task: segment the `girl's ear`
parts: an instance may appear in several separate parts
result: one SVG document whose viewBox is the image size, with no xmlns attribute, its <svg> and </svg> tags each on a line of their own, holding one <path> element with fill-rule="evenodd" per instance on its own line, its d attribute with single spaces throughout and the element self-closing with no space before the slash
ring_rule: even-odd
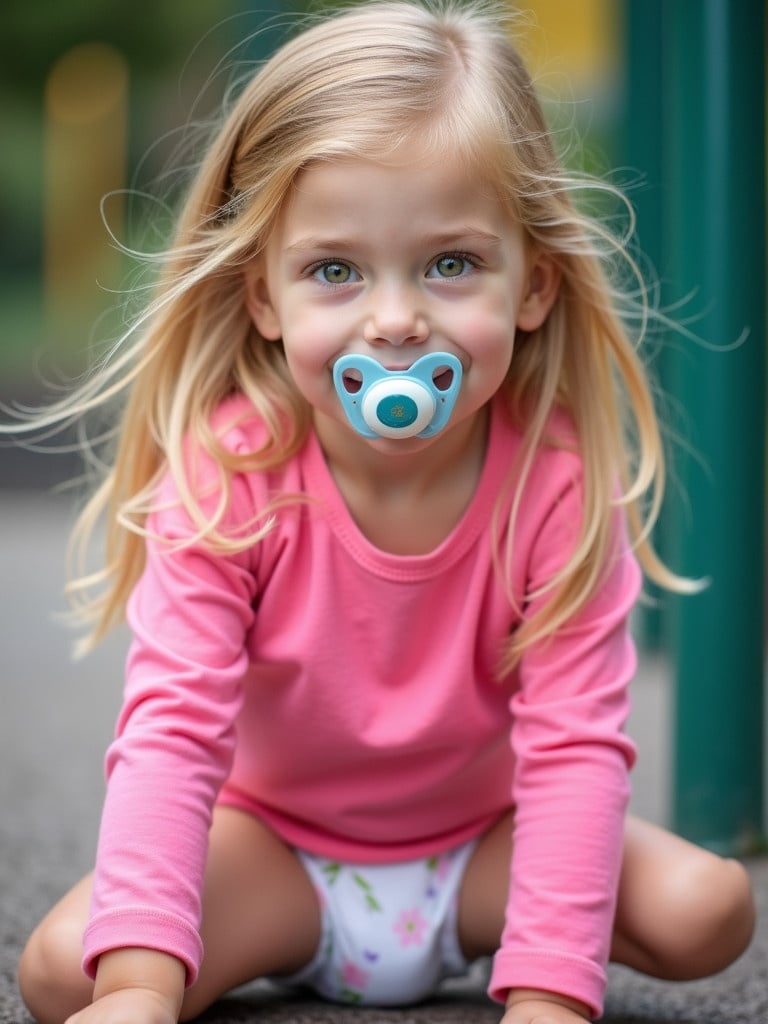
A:
<svg viewBox="0 0 768 1024">
<path fill-rule="evenodd" d="M 557 297 L 561 279 L 561 271 L 554 259 L 546 253 L 534 253 L 528 273 L 527 285 L 517 317 L 517 328 L 526 331 L 532 331 L 541 326 L 549 313 Z"/>
<path fill-rule="evenodd" d="M 246 294 L 245 303 L 252 320 L 260 334 L 266 340 L 279 340 L 282 334 L 279 317 L 270 297 L 266 274 L 266 268 L 263 258 L 257 258 L 251 262 L 245 271 L 245 286 Z"/>
</svg>

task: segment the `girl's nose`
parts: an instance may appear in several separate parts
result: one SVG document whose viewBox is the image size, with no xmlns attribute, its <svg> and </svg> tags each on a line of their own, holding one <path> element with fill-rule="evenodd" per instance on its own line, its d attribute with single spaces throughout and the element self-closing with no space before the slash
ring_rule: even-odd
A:
<svg viewBox="0 0 768 1024">
<path fill-rule="evenodd" d="M 398 347 L 408 344 L 418 344 L 426 340 L 429 335 L 429 329 L 425 315 L 419 309 L 408 289 L 393 289 L 374 297 L 367 317 L 364 332 L 364 340 L 371 344 L 384 343 Z"/>
</svg>

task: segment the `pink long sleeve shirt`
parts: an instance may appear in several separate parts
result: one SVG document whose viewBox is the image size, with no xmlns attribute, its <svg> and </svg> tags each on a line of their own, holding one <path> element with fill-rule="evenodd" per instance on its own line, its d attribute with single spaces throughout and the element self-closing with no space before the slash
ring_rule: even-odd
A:
<svg viewBox="0 0 768 1024">
<path fill-rule="evenodd" d="M 198 931 L 208 827 L 216 800 L 249 809 L 290 844 L 335 859 L 385 863 L 438 853 L 479 834 L 514 806 L 514 845 L 506 923 L 489 990 L 501 1000 L 510 987 L 545 988 L 581 1000 L 601 1013 L 633 748 L 623 731 L 635 658 L 626 623 L 641 580 L 617 513 L 612 559 L 596 595 L 566 630 L 528 651 L 516 673 L 497 680 L 498 655 L 507 636 L 539 606 L 538 592 L 569 556 L 581 521 L 581 460 L 566 448 L 546 448 L 536 458 L 516 519 L 509 595 L 493 564 L 493 513 L 500 494 L 507 514 L 512 490 L 503 488 L 521 439 L 496 402 L 482 476 L 473 501 L 445 541 L 430 554 L 403 557 L 378 550 L 357 529 L 335 485 L 315 436 L 280 470 L 236 476 L 226 519 L 239 530 L 277 494 L 304 494 L 312 501 L 280 509 L 266 539 L 235 555 L 214 554 L 193 540 L 195 529 L 177 503 L 152 517 L 151 531 L 183 546 L 149 542 L 146 568 L 129 603 L 132 634 L 123 707 L 107 758 L 108 787 L 99 842 L 91 918 L 85 934 L 85 968 L 92 976 L 100 953 L 127 945 L 156 948 L 182 959 L 193 982 L 203 954 Z M 226 446 L 242 454 L 259 446 L 265 433 L 243 398 L 220 409 L 219 422 L 241 421 L 226 432 Z M 196 459 L 197 487 L 212 491 L 213 469 L 202 455 Z"/>
</svg>

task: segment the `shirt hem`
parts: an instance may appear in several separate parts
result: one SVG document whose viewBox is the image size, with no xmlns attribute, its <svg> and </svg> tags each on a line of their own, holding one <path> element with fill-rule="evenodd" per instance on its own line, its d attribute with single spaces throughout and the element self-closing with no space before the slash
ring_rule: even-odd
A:
<svg viewBox="0 0 768 1024">
<path fill-rule="evenodd" d="M 397 863 L 437 855 L 460 846 L 482 835 L 512 808 L 502 807 L 463 828 L 438 835 L 390 844 L 377 840 L 365 841 L 321 833 L 302 823 L 290 820 L 260 803 L 235 787 L 225 786 L 218 796 L 217 804 L 241 810 L 264 822 L 289 846 L 314 855 L 345 862 L 362 864 Z"/>
<path fill-rule="evenodd" d="M 573 954 L 543 950 L 530 950 L 517 953 L 510 950 L 502 950 L 495 956 L 488 991 L 489 996 L 497 1002 L 504 1003 L 511 989 L 519 988 L 543 990 L 571 998 L 587 1004 L 594 1018 L 602 1015 L 607 978 L 606 972 L 594 962 Z"/>
<path fill-rule="evenodd" d="M 143 907 L 102 911 L 93 917 L 84 933 L 84 952 L 82 966 L 85 973 L 91 979 L 95 979 L 99 956 L 117 949 L 134 948 L 148 949 L 174 956 L 182 962 L 186 969 L 186 987 L 191 986 L 197 978 L 203 954 L 202 942 L 197 932 L 188 922 L 174 914 Z"/>
</svg>

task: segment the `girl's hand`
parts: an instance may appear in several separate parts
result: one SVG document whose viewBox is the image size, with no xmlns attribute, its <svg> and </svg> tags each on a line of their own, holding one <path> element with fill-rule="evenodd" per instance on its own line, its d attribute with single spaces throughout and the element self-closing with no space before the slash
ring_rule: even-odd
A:
<svg viewBox="0 0 768 1024">
<path fill-rule="evenodd" d="M 109 993 L 94 1001 L 87 1007 L 68 1019 L 67 1024 L 177 1024 L 177 1015 L 175 1011 L 175 1001 L 171 1001 L 156 992 L 142 988 L 129 988 Z"/>
<path fill-rule="evenodd" d="M 591 1019 L 588 1009 L 585 1005 L 554 993 L 532 990 L 513 990 L 507 1001 L 507 1010 L 500 1024 L 583 1024 Z"/>
</svg>

